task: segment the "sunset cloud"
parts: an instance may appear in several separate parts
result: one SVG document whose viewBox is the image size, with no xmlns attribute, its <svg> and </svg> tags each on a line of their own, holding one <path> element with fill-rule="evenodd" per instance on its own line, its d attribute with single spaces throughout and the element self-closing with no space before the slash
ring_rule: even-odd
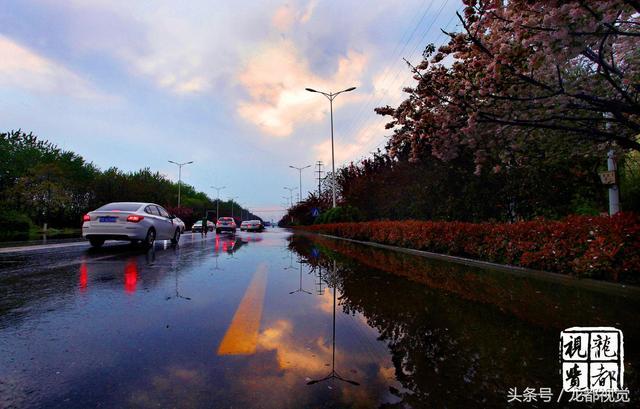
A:
<svg viewBox="0 0 640 409">
<path fill-rule="evenodd" d="M 280 31 L 288 31 L 292 26 L 295 21 L 296 16 L 293 9 L 290 5 L 286 4 L 277 9 L 272 18 L 272 23 L 275 28 Z"/>
<path fill-rule="evenodd" d="M 271 136 L 282 137 L 289 136 L 297 125 L 309 122 L 317 122 L 323 119 L 328 109 L 327 101 L 318 95 L 305 91 L 306 86 L 321 89 L 330 89 L 333 84 L 341 84 L 358 85 L 366 64 L 367 58 L 362 53 L 350 52 L 345 56 L 339 58 L 336 71 L 330 77 L 322 77 L 313 72 L 308 61 L 290 40 L 278 40 L 277 42 L 266 44 L 254 54 L 237 78 L 251 98 L 238 103 L 238 112 L 241 117 L 259 127 L 261 131 Z M 333 106 L 336 108 L 350 101 L 349 96 L 345 96 Z"/>
<path fill-rule="evenodd" d="M 449 2 L 438 16 L 421 0 L 406 0 L 401 6 L 391 0 L 368 1 L 365 8 L 360 0 L 265 0 L 252 2 L 196 0 L 186 2 L 111 0 L 20 0 L 0 3 L 0 18 L 3 22 L 0 38 L 0 109 L 5 129 L 24 129 L 73 150 L 102 168 L 116 166 L 130 172 L 146 166 L 177 179 L 177 169 L 168 165 L 167 159 L 195 162 L 181 173 L 184 182 L 209 193 L 213 178 L 243 203 L 260 204 L 261 216 L 277 220 L 284 184 L 298 184 L 298 176 L 286 164 L 305 165 L 321 160 L 330 167 L 329 104 L 325 97 L 305 91 L 306 87 L 332 92 L 356 85 L 357 90 L 339 96 L 334 102 L 336 166 L 361 158 L 385 142 L 384 120 L 372 111 L 377 105 L 395 105 L 403 98 L 401 87 L 415 83 L 402 57 L 415 63 L 428 42 L 437 42 L 461 2 Z M 303 195 L 316 184 L 312 172 L 303 173 Z M 430 32 L 416 25 L 421 15 L 434 26 Z M 154 150 L 138 149 L 151 143 Z M 255 184 L 256 174 L 263 178 Z"/>
<path fill-rule="evenodd" d="M 335 161 L 337 167 L 352 160 L 354 161 L 361 157 L 369 156 L 369 149 L 373 149 L 376 143 L 380 143 L 383 133 L 380 129 L 382 124 L 379 118 L 374 118 L 365 124 L 353 135 L 336 134 L 334 141 Z M 329 138 L 313 146 L 313 150 L 316 156 L 326 164 L 331 164 L 331 142 Z"/>
<path fill-rule="evenodd" d="M 61 94 L 84 98 L 93 98 L 99 96 L 87 82 L 78 75 L 61 65 L 51 60 L 41 56 L 4 36 L 0 35 L 0 83 L 0 87 L 11 87 L 25 89 L 36 92 Z"/>
<path fill-rule="evenodd" d="M 302 24 L 307 23 L 311 18 L 317 5 L 317 0 L 312 0 L 303 5 L 298 5 L 286 3 L 277 8 L 271 20 L 274 28 L 280 32 L 287 32 L 297 23 Z"/>
</svg>

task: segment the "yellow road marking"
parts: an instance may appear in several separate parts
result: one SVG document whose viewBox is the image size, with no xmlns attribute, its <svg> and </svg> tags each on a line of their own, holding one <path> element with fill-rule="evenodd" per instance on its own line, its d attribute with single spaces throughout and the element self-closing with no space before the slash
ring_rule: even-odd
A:
<svg viewBox="0 0 640 409">
<path fill-rule="evenodd" d="M 267 280 L 267 267 L 264 263 L 259 265 L 248 287 L 218 348 L 218 355 L 250 355 L 255 353 L 262 313 Z"/>
</svg>

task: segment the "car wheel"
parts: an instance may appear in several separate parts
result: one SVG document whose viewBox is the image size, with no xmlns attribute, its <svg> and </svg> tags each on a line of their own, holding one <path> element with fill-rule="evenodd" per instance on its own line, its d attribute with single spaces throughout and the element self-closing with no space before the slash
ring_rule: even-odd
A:
<svg viewBox="0 0 640 409">
<path fill-rule="evenodd" d="M 154 229 L 152 228 L 150 228 L 144 241 L 145 246 L 147 247 L 151 247 L 154 245 L 156 237 L 156 233 Z"/>
<path fill-rule="evenodd" d="M 179 227 L 175 232 L 173 237 L 171 240 L 172 244 L 177 244 L 179 241 L 181 233 Z"/>
<path fill-rule="evenodd" d="M 91 246 L 97 248 L 101 247 L 104 243 L 105 241 L 104 239 L 94 238 L 90 238 L 89 241 Z"/>
</svg>

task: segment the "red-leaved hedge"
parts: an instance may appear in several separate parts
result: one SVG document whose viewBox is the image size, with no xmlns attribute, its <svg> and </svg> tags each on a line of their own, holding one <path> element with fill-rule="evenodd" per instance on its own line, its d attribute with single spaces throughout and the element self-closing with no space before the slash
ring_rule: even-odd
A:
<svg viewBox="0 0 640 409">
<path fill-rule="evenodd" d="M 367 241 L 518 266 L 578 276 L 620 281 L 638 282 L 640 270 L 640 217 L 630 213 L 620 213 L 612 217 L 571 216 L 563 220 L 555 221 L 541 219 L 512 223 L 476 223 L 425 221 L 379 221 L 303 226 L 304 230 L 328 234 L 358 240 Z"/>
</svg>

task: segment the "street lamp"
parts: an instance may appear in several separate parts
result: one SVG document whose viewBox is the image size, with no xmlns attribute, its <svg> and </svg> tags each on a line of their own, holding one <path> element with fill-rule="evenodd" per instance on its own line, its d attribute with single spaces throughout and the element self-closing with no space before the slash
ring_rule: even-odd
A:
<svg viewBox="0 0 640 409">
<path fill-rule="evenodd" d="M 312 294 L 312 293 L 302 288 L 302 264 L 304 264 L 300 261 L 298 261 L 299 267 L 300 267 L 299 272 L 300 273 L 299 278 L 299 289 L 294 290 L 289 292 L 290 295 L 300 292 L 301 293 Z"/>
<path fill-rule="evenodd" d="M 301 178 L 302 170 L 310 167 L 312 165 L 308 165 L 303 167 L 297 167 L 290 165 L 289 167 L 293 169 L 295 169 L 299 171 L 299 188 L 300 198 L 299 202 L 301 202 L 302 194 Z"/>
<path fill-rule="evenodd" d="M 334 144 L 333 116 L 333 101 L 340 93 L 352 91 L 356 89 L 356 87 L 352 87 L 335 93 L 331 92 L 328 93 L 320 91 L 315 90 L 311 88 L 305 88 L 308 92 L 319 93 L 325 96 L 329 100 L 330 104 L 331 131 L 331 142 L 332 164 L 332 184 L 333 206 L 335 209 L 336 205 L 336 201 L 335 178 L 335 167 Z"/>
<path fill-rule="evenodd" d="M 179 173 L 178 192 L 178 208 L 180 208 L 181 200 L 181 172 L 182 166 L 193 163 L 193 161 L 192 161 L 181 163 L 175 162 L 170 160 L 167 162 L 177 165 L 179 168 Z"/>
<path fill-rule="evenodd" d="M 297 188 L 293 187 L 292 188 L 288 187 L 285 186 L 284 189 L 289 190 L 290 194 L 290 201 L 292 208 L 293 206 L 293 191 L 297 190 Z"/>
<path fill-rule="evenodd" d="M 220 194 L 220 190 L 221 190 L 227 187 L 226 186 L 218 187 L 214 186 L 210 186 L 210 188 L 214 189 L 217 191 L 216 208 L 216 223 L 217 223 L 219 216 L 219 204 L 220 198 L 219 200 Z"/>
</svg>

